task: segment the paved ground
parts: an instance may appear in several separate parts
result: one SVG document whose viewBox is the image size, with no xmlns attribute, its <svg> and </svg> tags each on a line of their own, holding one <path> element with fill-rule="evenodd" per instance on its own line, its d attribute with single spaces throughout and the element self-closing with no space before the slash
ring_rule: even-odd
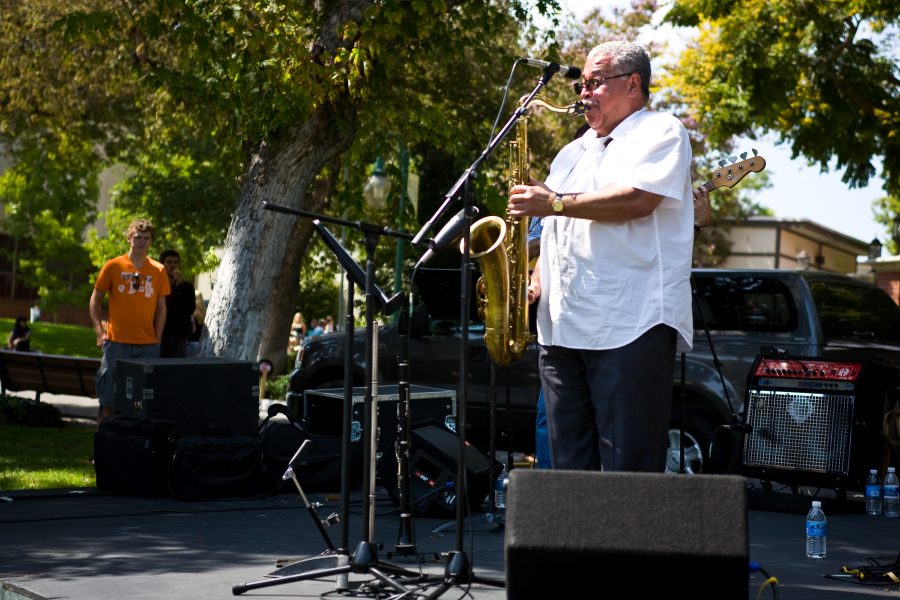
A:
<svg viewBox="0 0 900 600">
<path fill-rule="evenodd" d="M 218 599 L 234 597 L 233 586 L 250 584 L 243 597 L 287 597 L 306 598 L 364 596 L 363 591 L 381 589 L 380 597 L 497 599 L 506 597 L 505 582 L 516 573 L 506 574 L 504 550 L 508 530 L 477 515 L 467 522 L 462 535 L 456 536 L 454 520 L 428 518 L 402 519 L 380 488 L 375 497 L 372 523 L 361 523 L 362 494 L 357 490 L 351 495 L 350 522 L 326 528 L 330 540 L 338 546 L 346 534 L 351 551 L 365 539 L 381 545 L 374 569 L 356 566 L 354 572 L 317 579 L 285 580 L 284 576 L 308 572 L 303 562 L 278 570 L 275 565 L 314 557 L 327 549 L 327 543 L 297 493 L 260 498 L 186 502 L 168 498 L 136 498 L 106 494 L 92 489 L 0 493 L 0 600 L 64 598 L 78 600 L 185 598 Z M 871 558 L 886 562 L 895 560 L 900 550 L 900 520 L 863 515 L 860 501 L 839 503 L 823 491 L 829 528 L 828 559 L 810 560 L 804 554 L 803 514 L 810 498 L 755 491 L 757 482 L 748 480 L 747 534 L 749 539 L 749 559 L 778 581 L 777 596 L 760 571 L 749 575 L 748 599 L 828 600 L 900 596 L 900 586 L 892 584 L 867 585 L 825 578 L 843 568 L 865 566 Z M 653 576 L 655 559 L 646 556 L 648 580 L 616 581 L 597 564 L 597 577 L 588 593 L 561 597 L 646 597 L 644 589 Z M 462 584 L 441 588 L 448 554 L 471 560 L 476 582 L 468 588 Z M 667 583 L 673 596 L 705 597 L 695 592 L 708 575 L 701 560 L 695 567 Z M 371 586 L 379 580 L 374 571 L 430 574 L 432 581 L 420 587 L 404 579 L 401 584 L 405 594 Z M 547 522 L 534 525 L 553 531 L 553 520 L 579 515 L 587 529 L 593 525 L 589 506 L 560 506 L 546 515 Z M 395 555 L 395 545 L 405 525 L 412 524 L 417 557 Z M 545 577 L 562 582 L 594 574 L 547 567 Z M 321 518 L 339 510 L 337 497 L 311 493 L 310 499 L 325 503 L 318 513 Z M 577 553 L 562 540 L 548 540 L 564 552 Z M 320 560 L 328 566 L 344 561 L 339 557 Z M 256 587 L 258 581 L 278 581 L 276 586 Z M 362 585 L 362 591 L 338 593 L 338 587 L 355 589 Z"/>
</svg>

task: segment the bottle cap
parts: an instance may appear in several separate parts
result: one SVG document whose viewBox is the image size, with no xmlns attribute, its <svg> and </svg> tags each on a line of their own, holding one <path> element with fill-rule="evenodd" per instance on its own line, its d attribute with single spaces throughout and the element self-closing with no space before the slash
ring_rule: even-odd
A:
<svg viewBox="0 0 900 600">
<path fill-rule="evenodd" d="M 813 501 L 812 502 L 812 506 L 815 507 L 821 507 L 821 501 L 815 500 Z"/>
<path fill-rule="evenodd" d="M 892 467 L 888 467 L 888 472 L 895 472 L 895 467 L 891 466 Z"/>
<path fill-rule="evenodd" d="M 870 474 L 875 474 L 877 473 L 877 469 L 873 469 L 875 468 L 869 470 Z"/>
</svg>

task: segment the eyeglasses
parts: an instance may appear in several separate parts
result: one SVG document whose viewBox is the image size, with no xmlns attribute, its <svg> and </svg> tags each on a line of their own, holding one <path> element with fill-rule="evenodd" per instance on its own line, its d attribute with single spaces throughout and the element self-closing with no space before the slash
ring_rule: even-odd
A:
<svg viewBox="0 0 900 600">
<path fill-rule="evenodd" d="M 573 87 L 576 93 L 577 94 L 581 94 L 583 89 L 591 92 L 593 92 L 607 81 L 613 79 L 629 76 L 635 72 L 622 73 L 622 74 L 605 77 L 593 78 L 573 83 Z"/>
<path fill-rule="evenodd" d="M 137 291 L 140 286 L 141 274 L 138 272 L 133 272 L 131 281 L 132 285 L 132 290 Z"/>
</svg>

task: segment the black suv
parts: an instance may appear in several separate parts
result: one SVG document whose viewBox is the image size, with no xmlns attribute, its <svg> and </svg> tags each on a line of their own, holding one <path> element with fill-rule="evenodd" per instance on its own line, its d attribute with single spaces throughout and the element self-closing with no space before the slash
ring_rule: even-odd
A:
<svg viewBox="0 0 900 600">
<path fill-rule="evenodd" d="M 735 425 L 742 420 L 749 372 L 758 356 L 772 352 L 795 356 L 874 361 L 900 373 L 900 308 L 877 286 L 851 277 L 814 271 L 698 269 L 694 271 L 695 349 L 676 360 L 668 470 L 679 469 L 683 428 L 687 472 L 720 471 L 727 467 L 740 438 L 720 432 L 721 425 Z M 468 440 L 483 450 L 488 449 L 492 381 L 494 390 L 496 447 L 529 453 L 534 451 L 535 404 L 539 388 L 536 344 L 510 368 L 493 367 L 483 341 L 484 324 L 472 321 L 468 326 L 466 430 Z M 458 314 L 458 292 L 454 296 L 452 283 L 445 289 L 431 289 L 433 298 L 415 308 L 408 335 L 411 384 L 460 391 L 460 342 L 463 332 L 457 319 L 437 318 Z M 298 355 L 287 398 L 291 410 L 302 417 L 304 389 L 344 387 L 343 331 L 307 341 Z M 398 373 L 398 326 L 392 322 L 379 328 L 379 384 L 396 384 Z M 360 387 L 364 380 L 364 330 L 355 332 L 353 384 Z M 451 283 L 459 271 L 449 270 L 446 276 Z"/>
</svg>

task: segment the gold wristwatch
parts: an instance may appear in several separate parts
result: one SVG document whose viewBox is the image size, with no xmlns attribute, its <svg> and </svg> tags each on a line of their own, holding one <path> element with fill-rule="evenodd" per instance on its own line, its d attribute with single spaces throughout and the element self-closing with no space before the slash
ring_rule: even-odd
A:
<svg viewBox="0 0 900 600">
<path fill-rule="evenodd" d="M 565 206 L 564 201 L 563 203 L 564 194 L 557 193 L 554 199 L 551 204 L 551 207 L 554 214 L 559 215 L 563 213 Z"/>
</svg>

